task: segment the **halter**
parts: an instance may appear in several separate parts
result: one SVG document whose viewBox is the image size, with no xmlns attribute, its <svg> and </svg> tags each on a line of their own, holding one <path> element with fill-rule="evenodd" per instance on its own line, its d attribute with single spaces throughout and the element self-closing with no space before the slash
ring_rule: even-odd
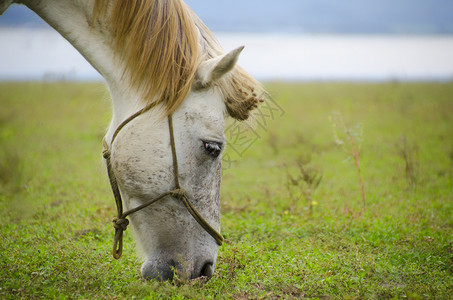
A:
<svg viewBox="0 0 453 300">
<path fill-rule="evenodd" d="M 123 213 L 123 208 L 121 194 L 111 164 L 111 151 L 104 137 L 103 144 L 104 145 L 103 156 L 106 161 L 108 175 L 113 194 L 115 199 L 117 210 L 117 216 L 113 220 L 113 226 L 115 229 L 115 233 L 113 245 L 113 258 L 118 259 L 122 256 L 123 242 L 123 232 L 126 230 L 129 223 L 127 216 L 140 210 L 168 196 L 171 196 L 180 200 L 181 200 L 186 208 L 193 217 L 202 227 L 206 231 L 214 238 L 219 246 L 222 245 L 224 239 L 222 235 L 218 232 L 202 217 L 189 200 L 187 194 L 184 189 L 180 186 L 178 172 L 178 167 L 175 144 L 172 116 L 171 113 L 168 117 L 169 130 L 171 147 L 173 162 L 173 168 L 175 184 L 175 188 L 174 189 L 161 194 L 156 197 L 137 207 Z M 123 128 L 130 122 L 139 116 L 151 109 L 154 105 L 149 105 L 129 117 L 118 126 L 113 135 L 110 145 L 111 146 L 122 128 Z"/>
</svg>

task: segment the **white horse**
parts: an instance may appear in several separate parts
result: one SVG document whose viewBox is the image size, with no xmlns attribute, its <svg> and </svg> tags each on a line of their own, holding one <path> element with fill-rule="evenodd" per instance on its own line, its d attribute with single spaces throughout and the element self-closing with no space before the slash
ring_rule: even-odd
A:
<svg viewBox="0 0 453 300">
<path fill-rule="evenodd" d="M 140 271 L 145 279 L 172 280 L 175 271 L 184 278 L 211 277 L 214 271 L 221 237 L 218 233 L 220 229 L 220 189 L 222 152 L 226 144 L 224 133 L 224 120 L 227 114 L 239 120 L 247 119 L 260 100 L 261 85 L 236 64 L 242 46 L 225 55 L 212 34 L 187 5 L 181 0 L 15 0 L 30 8 L 62 35 L 94 66 L 105 79 L 112 97 L 113 117 L 105 137 L 107 163 L 122 206 L 127 210 L 135 233 L 139 250 L 145 260 Z M 121 236 L 127 214 L 120 213 L 116 225 Z M 0 14 L 4 12 L 13 0 L 0 0 Z M 117 257 L 122 254 L 116 245 L 114 251 Z"/>
</svg>

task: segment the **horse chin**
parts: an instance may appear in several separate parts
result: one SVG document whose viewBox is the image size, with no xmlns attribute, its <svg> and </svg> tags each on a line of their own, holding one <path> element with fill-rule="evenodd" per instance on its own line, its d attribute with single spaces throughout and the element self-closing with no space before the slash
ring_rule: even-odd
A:
<svg viewBox="0 0 453 300">
<path fill-rule="evenodd" d="M 163 259 L 152 259 L 144 262 L 141 267 L 141 275 L 146 280 L 185 282 L 195 279 L 203 279 L 208 280 L 213 276 L 215 268 L 215 256 L 214 259 L 200 259 L 198 263 L 191 265 L 188 263 L 177 261 L 171 259 L 167 260 Z"/>
</svg>

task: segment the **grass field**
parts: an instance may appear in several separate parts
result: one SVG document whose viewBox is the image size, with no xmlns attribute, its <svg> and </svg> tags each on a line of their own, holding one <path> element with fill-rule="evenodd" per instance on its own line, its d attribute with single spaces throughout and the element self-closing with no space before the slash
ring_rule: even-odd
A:
<svg viewBox="0 0 453 300">
<path fill-rule="evenodd" d="M 75 83 L 0 83 L 0 298 L 52 298 L 245 299 L 305 298 L 352 299 L 425 298 L 452 299 L 453 292 L 453 83 L 270 83 L 266 85 L 280 109 L 275 115 L 265 115 L 266 122 L 250 133 L 255 142 L 239 154 L 233 151 L 237 145 L 232 142 L 226 156 L 233 162 L 224 165 L 222 189 L 222 230 L 228 241 L 220 248 L 216 275 L 207 283 L 196 281 L 181 285 L 143 281 L 139 275 L 140 263 L 135 256 L 133 239 L 127 230 L 123 258 L 117 262 L 110 255 L 113 232 L 110 220 L 115 214 L 114 203 L 101 160 L 102 138 L 110 117 L 110 103 L 103 85 Z M 363 195 L 358 165 L 363 184 Z"/>
</svg>

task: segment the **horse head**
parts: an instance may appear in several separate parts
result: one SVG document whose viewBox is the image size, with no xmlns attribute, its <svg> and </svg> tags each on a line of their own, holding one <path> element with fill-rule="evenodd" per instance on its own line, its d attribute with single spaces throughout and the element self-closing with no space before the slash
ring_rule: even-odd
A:
<svg viewBox="0 0 453 300">
<path fill-rule="evenodd" d="M 175 177 L 178 177 L 179 184 L 186 194 L 188 199 L 215 231 L 220 231 L 220 190 L 222 153 L 226 145 L 224 133 L 226 110 L 225 101 L 217 83 L 233 69 L 243 46 L 226 54 L 205 61 L 199 65 L 192 89 L 182 104 L 172 115 L 174 142 L 175 149 L 171 150 L 171 136 L 168 125 L 168 120 L 159 115 L 159 111 L 149 110 L 131 121 L 119 131 L 114 143 L 110 147 L 112 168 L 122 195 L 125 210 L 133 209 L 162 194 L 175 188 Z M 169 195 L 157 202 L 130 215 L 130 219 L 134 230 L 139 251 L 144 259 L 141 271 L 143 277 L 164 280 L 171 279 L 176 271 L 183 278 L 211 277 L 215 267 L 219 243 L 195 220 L 178 197 Z M 174 172 L 173 150 L 175 150 L 178 161 L 178 174 Z"/>
</svg>

